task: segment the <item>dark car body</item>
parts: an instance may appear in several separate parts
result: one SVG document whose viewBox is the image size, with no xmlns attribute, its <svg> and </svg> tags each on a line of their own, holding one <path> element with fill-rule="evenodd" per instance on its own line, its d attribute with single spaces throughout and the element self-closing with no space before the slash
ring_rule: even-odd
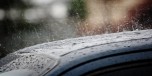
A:
<svg viewBox="0 0 152 76">
<path fill-rule="evenodd" d="M 129 31 L 117 33 L 92 36 L 83 37 L 70 39 L 63 40 L 46 43 L 40 44 L 22 49 L 8 55 L 0 60 L 0 70 L 2 74 L 0 74 L 1 75 L 7 74 L 11 71 L 16 70 L 24 70 L 22 69 L 31 70 L 35 72 L 28 72 L 32 75 L 45 76 L 127 76 L 129 75 L 134 76 L 138 75 L 139 76 L 150 76 L 152 75 L 151 70 L 152 72 L 152 30 L 137 30 L 135 31 Z M 10 72 L 10 76 L 12 76 L 11 74 Z"/>
</svg>

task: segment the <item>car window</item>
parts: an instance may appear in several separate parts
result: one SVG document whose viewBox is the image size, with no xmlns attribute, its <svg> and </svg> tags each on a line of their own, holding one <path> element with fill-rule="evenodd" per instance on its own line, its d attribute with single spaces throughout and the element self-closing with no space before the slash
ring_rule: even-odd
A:
<svg viewBox="0 0 152 76">
<path fill-rule="evenodd" d="M 138 76 L 142 76 L 146 75 L 147 76 L 151 76 L 151 68 L 152 66 L 150 65 L 149 65 L 145 64 L 147 65 L 142 65 L 138 66 L 140 65 L 136 66 L 138 65 L 134 66 L 136 65 L 129 67 L 131 66 L 123 68 L 121 67 L 123 66 L 119 67 L 121 66 L 112 68 L 108 69 L 110 68 L 107 69 L 97 70 L 93 72 L 90 72 L 90 74 L 86 74 L 86 76 L 102 76 L 100 75 L 105 76 L 127 76 L 131 75 Z"/>
</svg>

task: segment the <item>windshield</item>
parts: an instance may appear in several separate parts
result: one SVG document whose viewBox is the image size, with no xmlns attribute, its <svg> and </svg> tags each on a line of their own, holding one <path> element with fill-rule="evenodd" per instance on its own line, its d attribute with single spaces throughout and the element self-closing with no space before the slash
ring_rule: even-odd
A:
<svg viewBox="0 0 152 76">
<path fill-rule="evenodd" d="M 152 28 L 151 23 L 152 25 L 152 1 L 150 0 L 0 0 L 0 54 L 0 58 L 4 57 L 6 55 L 19 49 L 37 44 L 47 42 L 59 40 L 63 39 L 79 37 L 83 36 L 100 35 L 98 34 L 113 33 L 127 31 L 139 30 L 150 29 Z"/>
</svg>

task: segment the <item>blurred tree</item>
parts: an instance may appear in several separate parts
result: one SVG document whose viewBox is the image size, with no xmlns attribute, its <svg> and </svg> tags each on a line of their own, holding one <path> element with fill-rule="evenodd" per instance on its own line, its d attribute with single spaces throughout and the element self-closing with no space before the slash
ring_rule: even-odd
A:
<svg viewBox="0 0 152 76">
<path fill-rule="evenodd" d="M 69 11 L 70 12 L 70 16 L 72 16 L 80 19 L 84 19 L 86 15 L 85 1 L 83 0 L 72 0 L 71 5 L 71 7 Z"/>
</svg>

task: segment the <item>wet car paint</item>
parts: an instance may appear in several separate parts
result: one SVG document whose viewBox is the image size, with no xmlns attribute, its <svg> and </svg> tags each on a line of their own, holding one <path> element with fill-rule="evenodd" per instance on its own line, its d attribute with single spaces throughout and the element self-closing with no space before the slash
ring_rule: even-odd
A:
<svg viewBox="0 0 152 76">
<path fill-rule="evenodd" d="M 38 74 L 40 75 L 53 76 L 63 75 L 68 76 L 72 75 L 73 76 L 81 75 L 83 72 L 87 72 L 92 69 L 79 71 L 74 68 L 76 70 L 69 69 L 79 64 L 81 64 L 90 60 L 95 59 L 99 57 L 103 57 L 107 55 L 110 55 L 120 53 L 125 53 L 131 51 L 140 52 L 140 49 L 148 49 L 152 48 L 152 33 L 151 35 L 152 30 L 144 30 L 140 31 L 136 30 L 138 31 L 132 31 L 117 33 L 100 35 L 83 37 L 71 39 L 69 39 L 57 41 L 46 43 L 40 44 L 22 49 L 11 54 L 9 55 L 16 56 L 23 56 L 30 55 L 30 54 L 45 57 L 45 54 L 49 59 L 49 57 L 54 58 L 54 59 L 57 63 L 52 68 L 48 66 L 48 65 L 52 65 L 48 63 L 44 64 L 46 65 L 44 69 L 45 72 L 40 71 Z M 0 61 L 1 66 L 0 70 L 3 72 L 13 70 L 18 68 L 12 68 L 10 67 L 15 60 L 18 60 L 17 58 L 21 59 L 20 58 L 22 57 L 17 57 L 16 59 L 12 61 L 8 61 L 7 62 L 8 57 L 12 57 L 8 55 Z M 44 60 L 40 58 L 40 60 L 38 57 L 39 61 L 43 62 Z M 150 58 L 152 57 L 143 56 L 143 58 Z M 19 68 L 21 69 L 25 69 L 20 66 Z M 12 69 L 10 70 L 3 70 L 4 69 Z M 23 62 L 23 60 L 20 60 L 20 62 Z M 4 65 L 3 61 L 6 61 L 5 63 Z M 27 64 L 26 64 L 26 66 L 31 66 Z M 99 67 L 99 65 L 97 66 L 93 66 L 95 67 Z M 152 55 L 151 52 L 148 54 Z M 18 61 L 17 61 L 14 63 L 18 63 Z M 34 69 L 26 68 L 32 70 Z M 87 64 L 85 65 L 89 65 L 91 64 Z M 15 67 L 18 65 L 14 65 Z M 147 53 L 143 54 L 146 55 Z M 47 60 L 50 61 L 51 63 L 51 60 Z M 77 66 L 80 67 L 81 69 L 81 66 Z M 84 69 L 83 65 L 82 68 Z M 51 68 L 52 69 L 49 69 L 47 68 Z M 136 56 L 135 59 L 137 59 Z M 130 58 L 128 59 L 133 59 L 131 58 Z M 132 61 L 130 60 L 129 60 L 127 61 Z M 42 66 L 41 63 L 40 66 Z M 37 70 L 39 70 L 38 67 Z M 75 75 L 74 73 L 75 71 Z"/>
</svg>

